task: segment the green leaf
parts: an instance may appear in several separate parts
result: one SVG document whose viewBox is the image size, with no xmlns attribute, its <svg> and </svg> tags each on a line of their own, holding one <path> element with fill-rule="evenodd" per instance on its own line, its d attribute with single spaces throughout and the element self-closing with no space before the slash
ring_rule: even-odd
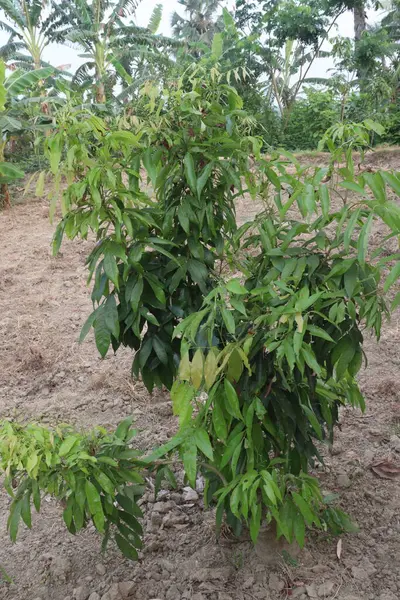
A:
<svg viewBox="0 0 400 600">
<path fill-rule="evenodd" d="M 106 324 L 105 319 L 103 305 L 97 310 L 96 317 L 94 324 L 96 346 L 103 359 L 108 351 L 109 347 L 111 343 L 111 337 L 109 329 Z"/>
<path fill-rule="evenodd" d="M 236 392 L 234 388 L 230 382 L 226 378 L 224 381 L 225 402 L 225 406 L 229 413 L 234 417 L 240 420 L 244 420 L 240 411 L 239 400 Z"/>
<path fill-rule="evenodd" d="M 44 193 L 45 176 L 45 172 L 41 171 L 39 174 L 36 187 L 35 194 L 38 197 L 43 197 Z M 2 175 L 4 174 L 3 172 Z"/>
<path fill-rule="evenodd" d="M 90 513 L 93 516 L 99 513 L 103 513 L 101 500 L 100 495 L 98 491 L 92 482 L 86 479 L 85 486 L 85 493 Z"/>
<path fill-rule="evenodd" d="M 329 214 L 330 206 L 330 199 L 329 190 L 326 184 L 324 183 L 325 184 L 321 184 L 319 189 L 320 191 L 320 198 L 322 213 L 324 218 L 327 218 Z"/>
<path fill-rule="evenodd" d="M 31 91 L 39 81 L 46 79 L 53 74 L 55 71 L 53 67 L 47 67 L 25 72 L 13 79 L 8 78 L 5 85 L 9 96 L 17 96 L 24 93 L 27 89 Z"/>
<path fill-rule="evenodd" d="M 143 164 L 152 183 L 154 188 L 156 184 L 157 174 L 157 168 L 159 161 L 159 156 L 153 153 L 151 148 L 149 146 L 142 156 Z"/>
<path fill-rule="evenodd" d="M 138 555 L 137 551 L 133 545 L 118 533 L 115 534 L 115 539 L 118 547 L 126 558 L 137 561 L 138 559 Z"/>
<path fill-rule="evenodd" d="M 315 414 L 312 409 L 301 403 L 301 407 L 306 414 L 317 436 L 321 441 L 322 439 L 322 431 L 321 426 Z"/>
<path fill-rule="evenodd" d="M 96 309 L 95 311 L 91 313 L 86 321 L 82 327 L 79 339 L 79 343 L 82 343 L 88 334 L 93 325 L 95 321 L 96 315 Z"/>
<path fill-rule="evenodd" d="M 128 434 L 132 426 L 133 422 L 133 417 L 129 416 L 119 423 L 118 427 L 116 429 L 115 433 L 115 437 L 123 441 L 127 440 Z"/>
<path fill-rule="evenodd" d="M 117 289 L 119 289 L 119 285 L 118 276 L 119 276 L 117 264 L 115 256 L 110 252 L 106 251 L 104 258 L 103 264 L 104 268 L 104 272 Z"/>
<path fill-rule="evenodd" d="M 319 327 L 312 325 L 307 325 L 307 331 L 313 336 L 321 338 L 331 342 L 334 342 L 333 338 L 325 331 Z"/>
<path fill-rule="evenodd" d="M 212 461 L 214 460 L 213 451 L 209 437 L 208 433 L 203 429 L 198 429 L 194 431 L 193 439 L 198 449 L 208 458 Z"/>
<path fill-rule="evenodd" d="M 215 432 L 218 438 L 224 442 L 225 442 L 228 434 L 228 430 L 223 411 L 217 399 L 213 405 L 212 414 L 212 421 Z"/>
<path fill-rule="evenodd" d="M 400 304 L 400 292 L 398 292 L 395 297 L 391 305 L 391 311 L 393 312 Z"/>
<path fill-rule="evenodd" d="M 314 212 L 316 208 L 314 189 L 314 187 L 311 183 L 307 183 L 305 187 L 304 196 L 304 203 L 306 210 L 306 214 L 310 214 Z"/>
<path fill-rule="evenodd" d="M 212 54 L 214 58 L 218 60 L 222 55 L 223 49 L 223 38 L 221 33 L 217 32 L 216 34 L 215 32 L 212 42 Z"/>
<path fill-rule="evenodd" d="M 316 359 L 315 355 L 310 345 L 306 344 L 303 343 L 303 345 L 300 352 L 304 359 L 306 363 L 317 375 L 321 375 L 321 368 L 319 364 Z"/>
<path fill-rule="evenodd" d="M 119 338 L 120 328 L 118 315 L 118 311 L 114 294 L 111 294 L 107 299 L 104 305 L 104 314 L 105 322 L 112 335 L 117 339 Z"/>
<path fill-rule="evenodd" d="M 184 158 L 184 163 L 185 173 L 186 179 L 191 190 L 195 194 L 197 194 L 197 180 L 194 162 L 193 157 L 188 151 Z"/>
<path fill-rule="evenodd" d="M 71 435 L 73 436 L 68 436 L 62 443 L 58 451 L 59 456 L 61 457 L 66 456 L 79 440 L 79 437 L 76 435 Z"/>
<path fill-rule="evenodd" d="M 168 365 L 168 354 L 167 350 L 168 348 L 164 342 L 156 335 L 155 337 L 154 335 L 152 342 L 154 350 L 158 358 L 162 364 L 167 365 Z"/>
<path fill-rule="evenodd" d="M 32 525 L 31 518 L 31 510 L 30 497 L 30 493 L 25 493 L 22 499 L 21 506 L 21 516 L 24 522 L 29 529 L 31 529 Z"/>
<path fill-rule="evenodd" d="M 364 124 L 368 130 L 370 130 L 374 131 L 377 135 L 382 136 L 385 132 L 385 128 L 379 123 L 368 118 L 363 121 Z"/>
<path fill-rule="evenodd" d="M 193 489 L 195 489 L 196 482 L 197 466 L 197 446 L 193 439 L 191 437 L 182 444 L 182 459 L 186 475 L 190 484 Z"/>
<path fill-rule="evenodd" d="M 235 334 L 236 328 L 235 321 L 233 316 L 232 311 L 229 310 L 223 307 L 221 307 L 221 314 L 224 322 L 227 329 L 230 334 Z"/>
<path fill-rule="evenodd" d="M 355 290 L 356 290 L 358 282 L 358 264 L 354 263 L 344 274 L 344 284 L 345 288 L 348 298 L 352 298 Z"/>
<path fill-rule="evenodd" d="M 197 185 L 196 188 L 197 192 L 197 196 L 200 200 L 202 192 L 209 179 L 212 172 L 213 167 L 213 163 L 208 163 L 204 168 L 197 181 Z"/>
<path fill-rule="evenodd" d="M 385 293 L 386 293 L 393 284 L 399 279 L 400 275 L 400 261 L 398 261 L 394 267 L 391 270 L 388 276 L 385 281 L 384 286 L 383 288 Z"/>
<path fill-rule="evenodd" d="M 190 274 L 194 282 L 199 284 L 200 286 L 204 285 L 207 279 L 208 275 L 208 270 L 206 266 L 198 260 L 194 259 L 189 259 L 187 262 L 187 266 Z"/>
<path fill-rule="evenodd" d="M 336 371 L 336 379 L 339 381 L 342 377 L 346 371 L 354 356 L 356 351 L 358 348 L 358 344 L 354 343 L 350 336 L 344 336 L 340 341 L 334 349 L 332 353 L 332 364 L 335 365 Z"/>
<path fill-rule="evenodd" d="M 295 504 L 300 511 L 305 520 L 310 527 L 315 520 L 315 516 L 312 511 L 310 507 L 301 495 L 295 492 L 292 492 L 292 498 Z"/>
<path fill-rule="evenodd" d="M 142 296 L 144 285 L 143 279 L 144 278 L 140 277 L 133 287 L 130 296 L 130 300 L 129 300 L 132 307 L 133 311 L 137 311 Z"/>
<path fill-rule="evenodd" d="M 385 180 L 386 180 L 389 185 L 395 192 L 399 197 L 400 195 L 400 178 L 392 173 L 383 170 L 382 175 Z"/>
<path fill-rule="evenodd" d="M 204 360 L 203 353 L 201 349 L 197 349 L 193 358 L 191 365 L 191 378 L 195 389 L 197 390 L 200 388 L 203 378 L 203 370 Z"/>
<path fill-rule="evenodd" d="M 193 408 L 191 403 L 195 395 L 195 391 L 194 387 L 185 382 L 175 381 L 171 389 L 171 398 L 174 415 L 179 416 L 180 425 L 184 424 L 190 419 Z"/>
<path fill-rule="evenodd" d="M 217 359 L 215 354 L 211 348 L 207 355 L 204 367 L 204 377 L 206 385 L 206 389 L 209 390 L 215 382 L 217 371 Z"/>
<path fill-rule="evenodd" d="M 111 480 L 108 478 L 106 474 L 100 471 L 101 472 L 94 473 L 94 476 L 96 480 L 104 491 L 109 494 L 113 496 L 114 496 L 115 492 L 115 487 Z"/>
<path fill-rule="evenodd" d="M 358 252 L 358 259 L 361 265 L 365 264 L 366 257 L 368 245 L 369 236 L 371 229 L 373 220 L 373 216 L 371 213 L 361 229 L 357 244 Z"/>
<path fill-rule="evenodd" d="M 339 185 L 344 188 L 355 192 L 361 195 L 366 196 L 367 194 L 365 190 L 362 186 L 355 182 L 351 181 L 344 181 L 339 184 Z"/>
<path fill-rule="evenodd" d="M 11 540 L 15 542 L 17 537 L 22 507 L 22 499 L 16 501 L 14 500 L 11 505 L 10 512 L 7 524 Z"/>
<path fill-rule="evenodd" d="M 231 279 L 231 280 L 227 282 L 226 286 L 229 292 L 230 292 L 237 295 L 243 295 L 248 293 L 248 290 L 241 284 L 239 279 Z"/>
<path fill-rule="evenodd" d="M 250 532 L 251 538 L 254 544 L 257 542 L 258 537 L 261 525 L 261 520 L 262 512 L 261 505 L 260 503 L 252 507 L 252 516 L 250 520 Z"/>
</svg>

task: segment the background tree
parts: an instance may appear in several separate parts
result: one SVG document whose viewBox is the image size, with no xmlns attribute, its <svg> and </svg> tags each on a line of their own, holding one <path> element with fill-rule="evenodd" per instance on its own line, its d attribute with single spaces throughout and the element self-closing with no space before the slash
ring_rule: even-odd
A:
<svg viewBox="0 0 400 600">
<path fill-rule="evenodd" d="M 171 24 L 174 36 L 189 42 L 202 42 L 210 46 L 214 35 L 214 34 L 222 29 L 222 22 L 220 18 L 216 18 L 215 14 L 222 3 L 218 0 L 179 0 L 179 3 L 185 8 L 186 16 L 183 17 L 175 11 L 171 19 Z"/>
<path fill-rule="evenodd" d="M 44 50 L 53 40 L 51 24 L 45 16 L 45 4 L 39 0 L 0 0 L 0 7 L 3 11 L 6 19 L 0 22 L 0 29 L 8 33 L 10 37 L 8 41 L 0 50 L 0 56 L 3 60 L 7 61 L 11 60 L 13 68 L 18 67 L 28 69 L 39 69 L 43 64 L 43 54 Z"/>
</svg>

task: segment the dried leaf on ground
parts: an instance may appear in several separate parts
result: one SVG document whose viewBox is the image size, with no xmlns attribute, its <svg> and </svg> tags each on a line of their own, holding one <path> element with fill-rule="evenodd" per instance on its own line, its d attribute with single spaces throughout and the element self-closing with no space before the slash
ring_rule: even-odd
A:
<svg viewBox="0 0 400 600">
<path fill-rule="evenodd" d="M 336 553 L 337 555 L 338 560 L 340 560 L 342 551 L 342 539 L 339 539 L 337 543 Z"/>
<path fill-rule="evenodd" d="M 373 472 L 381 478 L 388 479 L 394 479 L 400 475 L 400 467 L 396 465 L 388 460 L 384 460 L 379 462 L 372 465 L 371 468 Z"/>
</svg>

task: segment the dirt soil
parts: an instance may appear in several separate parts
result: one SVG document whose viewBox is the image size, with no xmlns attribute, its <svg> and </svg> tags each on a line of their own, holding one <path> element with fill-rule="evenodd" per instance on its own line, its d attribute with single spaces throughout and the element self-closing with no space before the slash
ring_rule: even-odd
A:
<svg viewBox="0 0 400 600">
<path fill-rule="evenodd" d="M 34 517 L 32 532 L 22 527 L 16 544 L 10 544 L 6 529 L 9 501 L 6 492 L 0 491 L 0 600 L 9 600 L 181 600 L 281 600 L 285 598 L 355 600 L 398 600 L 400 596 L 400 480 L 381 480 L 371 470 L 371 464 L 384 457 L 400 465 L 400 325 L 398 312 L 384 327 L 380 343 L 366 339 L 368 367 L 361 372 L 361 385 L 367 401 L 367 413 L 344 409 L 334 446 L 325 452 L 327 462 L 317 470 L 324 490 L 340 492 L 341 505 L 359 525 L 359 533 L 345 535 L 340 539 L 311 532 L 304 550 L 275 541 L 270 531 L 263 532 L 255 549 L 245 535 L 240 541 L 226 534 L 216 541 L 213 511 L 203 509 L 201 480 L 196 493 L 189 489 L 163 490 L 156 502 L 151 492 L 144 497 L 145 550 L 137 564 L 123 559 L 117 550 L 110 548 L 105 556 L 100 554 L 100 538 L 92 528 L 72 538 L 63 525 L 60 506 L 48 498 L 40 515 Z M 157 392 L 150 396 L 141 384 L 130 379 L 131 352 L 124 351 L 100 361 L 92 336 L 79 346 L 78 333 L 91 309 L 90 292 L 86 285 L 85 259 L 91 248 L 92 242 L 65 242 L 59 257 L 51 258 L 50 244 L 54 228 L 48 221 L 48 209 L 41 200 L 28 199 L 0 215 L 0 418 L 33 419 L 42 423 L 68 422 L 84 429 L 97 424 L 113 427 L 125 416 L 134 414 L 139 431 L 138 444 L 146 450 L 171 438 L 177 427 L 167 393 Z M 395 153 L 368 159 L 374 164 L 400 170 L 400 154 Z M 239 222 L 250 219 L 255 212 L 250 200 L 239 204 Z M 383 231 L 374 231 L 374 244 L 381 243 Z M 3 571 L 13 580 L 7 583 Z"/>
</svg>

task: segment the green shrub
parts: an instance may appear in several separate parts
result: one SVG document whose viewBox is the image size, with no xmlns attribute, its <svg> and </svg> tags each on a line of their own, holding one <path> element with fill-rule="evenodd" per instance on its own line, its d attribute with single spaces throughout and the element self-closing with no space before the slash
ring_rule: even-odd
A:
<svg viewBox="0 0 400 600">
<path fill-rule="evenodd" d="M 284 145 L 287 149 L 294 150 L 311 150 L 316 149 L 319 141 L 327 129 L 334 123 L 339 120 L 340 112 L 339 102 L 331 91 L 321 91 L 310 88 L 305 89 L 305 98 L 297 100 L 294 104 L 288 118 L 286 127 L 284 130 Z"/>
<path fill-rule="evenodd" d="M 368 144 L 368 132 L 380 128 L 372 122 L 333 127 L 324 139 L 333 156 L 329 168 L 302 168 L 294 157 L 284 152 L 265 160 L 260 153 L 261 141 L 251 134 L 252 120 L 248 119 L 237 92 L 215 70 L 203 70 L 201 63 L 173 88 L 162 91 L 148 84 L 141 93 L 148 99 L 148 116 L 130 131 L 111 126 L 89 113 L 70 116 L 48 142 L 48 154 L 53 173 L 65 173 L 70 183 L 62 198 L 63 218 L 55 234 L 54 249 L 57 253 L 64 234 L 71 238 L 95 232 L 98 241 L 88 259 L 94 309 L 82 331 L 82 339 L 92 327 L 101 356 L 123 344 L 135 349 L 132 373 L 141 377 L 150 392 L 155 385 L 169 387 L 180 428 L 176 436 L 149 457 L 150 462 L 179 451 L 188 480 L 193 486 L 198 469 L 206 475 L 206 500 L 218 503 L 217 519 L 220 524 L 224 513 L 236 532 L 247 521 L 254 541 L 263 520 L 276 522 L 279 534 L 304 544 L 306 526 L 329 527 L 335 532 L 351 527 L 349 520 L 338 508 L 327 506 L 315 480 L 307 471 L 319 453 L 319 443 L 332 437 L 340 405 L 365 406 L 355 377 L 362 364 L 363 328 L 370 329 L 379 338 L 383 315 L 390 314 L 380 287 L 386 264 L 399 256 L 387 257 L 381 247 L 369 255 L 369 237 L 374 220 L 383 220 L 394 236 L 400 233 L 399 207 L 386 199 L 386 185 L 399 194 L 400 180 L 395 173 L 355 173 L 352 157 L 353 147 Z M 234 200 L 245 193 L 265 201 L 266 211 L 237 230 Z M 382 287 L 386 293 L 400 273 L 397 261 Z M 339 207 L 331 201 L 327 180 L 338 181 L 334 194 L 344 201 Z"/>
</svg>

